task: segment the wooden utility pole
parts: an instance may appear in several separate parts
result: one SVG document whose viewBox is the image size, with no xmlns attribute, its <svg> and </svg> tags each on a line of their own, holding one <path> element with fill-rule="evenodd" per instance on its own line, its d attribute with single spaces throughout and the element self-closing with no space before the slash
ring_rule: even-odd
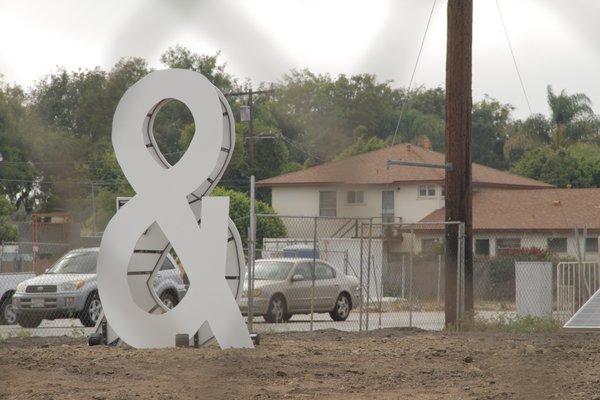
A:
<svg viewBox="0 0 600 400">
<path fill-rule="evenodd" d="M 248 130 L 245 136 L 248 160 L 251 166 L 253 165 L 254 161 L 254 139 L 253 116 L 253 95 L 258 94 L 273 93 L 275 90 L 261 90 L 253 91 L 250 87 L 250 90 L 243 92 L 232 92 L 225 95 L 227 97 L 248 96 L 248 100 L 249 114 L 247 122 L 248 122 Z"/>
<path fill-rule="evenodd" d="M 471 143 L 472 75 L 472 40 L 473 0 L 448 0 L 447 19 L 446 97 L 445 104 L 445 135 L 446 163 L 453 164 L 453 169 L 446 172 L 445 185 L 445 203 L 446 221 L 460 221 L 465 223 L 464 258 L 465 265 L 464 276 L 464 294 L 465 318 L 473 314 L 472 204 Z M 445 284 L 445 319 L 446 325 L 457 327 L 460 321 L 457 320 L 457 287 L 459 244 L 459 233 L 458 224 L 446 225 Z"/>
</svg>

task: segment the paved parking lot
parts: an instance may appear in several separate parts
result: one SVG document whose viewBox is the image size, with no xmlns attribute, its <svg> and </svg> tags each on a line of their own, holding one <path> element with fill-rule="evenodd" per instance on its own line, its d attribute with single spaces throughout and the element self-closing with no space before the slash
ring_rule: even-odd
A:
<svg viewBox="0 0 600 400">
<path fill-rule="evenodd" d="M 369 313 L 368 318 L 366 311 L 362 315 L 362 327 L 361 323 L 361 315 L 358 310 L 353 310 L 348 319 L 342 322 L 332 321 L 328 314 L 314 314 L 312 330 L 334 329 L 348 331 L 370 330 L 393 327 L 416 327 L 427 330 L 441 330 L 444 325 L 444 312 L 403 312 Z M 59 319 L 54 321 L 44 320 L 38 328 L 23 328 L 17 325 L 0 326 L 0 334 L 2 338 L 18 336 L 59 336 L 86 337 L 93 332 L 93 328 L 84 328 L 78 319 Z M 253 322 L 253 332 L 277 332 L 310 331 L 311 327 L 310 315 L 294 315 L 288 323 L 274 324 L 266 323 L 262 317 L 256 317 Z"/>
</svg>

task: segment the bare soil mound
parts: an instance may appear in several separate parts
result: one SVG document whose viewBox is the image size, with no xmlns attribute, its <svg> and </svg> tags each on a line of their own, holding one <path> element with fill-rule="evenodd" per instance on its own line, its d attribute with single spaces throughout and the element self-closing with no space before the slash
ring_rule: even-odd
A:
<svg viewBox="0 0 600 400">
<path fill-rule="evenodd" d="M 333 330 L 305 333 L 265 334 L 254 350 L 222 350 L 215 344 L 202 348 L 181 348 L 150 350 L 139 350 L 126 347 L 88 346 L 85 339 L 61 338 L 15 338 L 0 341 L 0 399 L 288 399 L 577 399 L 600 400 L 600 347 L 597 334 L 566 334 L 445 333 L 402 329 L 385 329 L 364 334 L 342 332 Z"/>
</svg>

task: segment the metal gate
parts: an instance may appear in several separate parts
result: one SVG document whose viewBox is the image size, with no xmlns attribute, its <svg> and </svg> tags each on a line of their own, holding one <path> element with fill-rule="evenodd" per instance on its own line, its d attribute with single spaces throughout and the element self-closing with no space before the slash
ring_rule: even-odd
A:
<svg viewBox="0 0 600 400">
<path fill-rule="evenodd" d="M 561 262 L 557 264 L 556 271 L 556 297 L 557 319 L 564 324 L 600 287 L 600 263 L 588 261 L 584 262 Z"/>
</svg>

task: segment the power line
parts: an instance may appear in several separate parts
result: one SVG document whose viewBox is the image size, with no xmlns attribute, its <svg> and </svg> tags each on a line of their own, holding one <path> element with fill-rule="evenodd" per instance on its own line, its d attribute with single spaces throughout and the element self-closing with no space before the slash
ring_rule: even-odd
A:
<svg viewBox="0 0 600 400">
<path fill-rule="evenodd" d="M 513 61 L 518 77 L 526 102 L 530 115 L 533 114 L 530 105 L 524 84 L 521 76 L 511 43 L 505 24 L 499 4 L 498 0 L 496 0 L 496 3 L 501 22 L 503 27 Z"/>
<path fill-rule="evenodd" d="M 101 181 L 103 180 L 95 181 L 64 181 L 56 180 L 52 181 L 44 180 L 37 180 L 15 179 L 10 179 L 0 178 L 0 182 L 13 183 L 28 183 L 40 185 L 51 184 L 57 184 L 80 185 L 94 185 L 101 186 L 105 185 L 108 186 L 113 186 L 128 185 L 128 182 L 108 181 Z"/>
<path fill-rule="evenodd" d="M 321 158 L 314 155 L 298 146 L 298 145 L 289 138 L 281 134 L 281 138 L 287 143 L 299 151 L 321 162 L 326 162 L 326 160 L 321 159 Z"/>
<path fill-rule="evenodd" d="M 407 103 L 408 103 L 410 96 L 410 90 L 413 83 L 414 78 L 421 55 L 429 28 L 432 17 L 436 4 L 437 0 L 434 0 L 428 19 L 424 34 L 421 43 L 417 57 L 411 76 L 409 84 L 407 90 L 407 96 L 406 100 L 402 105 L 397 123 L 391 144 L 393 146 L 395 142 L 401 120 Z"/>
</svg>

